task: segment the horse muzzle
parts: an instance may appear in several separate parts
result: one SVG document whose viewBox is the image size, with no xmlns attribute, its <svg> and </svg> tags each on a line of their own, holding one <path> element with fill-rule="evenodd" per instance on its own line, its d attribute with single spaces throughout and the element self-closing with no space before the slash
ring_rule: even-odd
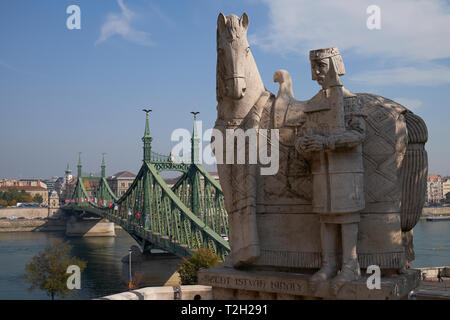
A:
<svg viewBox="0 0 450 320">
<path fill-rule="evenodd" d="M 233 76 L 226 79 L 226 95 L 231 98 L 231 99 L 236 100 L 242 99 L 245 95 L 246 89 L 246 80 L 244 76 Z"/>
</svg>

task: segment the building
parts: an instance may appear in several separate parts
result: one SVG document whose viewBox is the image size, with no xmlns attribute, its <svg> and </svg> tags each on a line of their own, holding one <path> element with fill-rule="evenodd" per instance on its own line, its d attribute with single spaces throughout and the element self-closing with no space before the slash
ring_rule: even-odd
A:
<svg viewBox="0 0 450 320">
<path fill-rule="evenodd" d="M 56 190 L 56 184 L 59 178 L 58 176 L 55 176 L 49 179 L 42 179 L 42 183 L 43 182 L 47 185 L 47 189 L 50 193 L 52 190 Z"/>
<path fill-rule="evenodd" d="M 40 195 L 43 200 L 40 205 L 48 205 L 48 192 L 47 185 L 39 179 L 28 179 L 12 180 L 4 179 L 0 181 L 0 191 L 4 192 L 10 189 L 15 189 L 19 191 L 19 192 L 23 190 L 28 193 L 33 197 L 36 195 Z"/>
<path fill-rule="evenodd" d="M 430 174 L 427 178 L 426 201 L 429 203 L 438 203 L 444 198 L 443 185 L 445 179 L 442 176 L 438 175 Z"/>
<path fill-rule="evenodd" d="M 75 189 L 78 178 L 72 178 L 70 181 L 64 182 L 61 186 L 59 193 L 59 197 L 62 202 L 63 202 L 68 199 L 72 199 L 71 198 Z"/>
<path fill-rule="evenodd" d="M 136 176 L 136 175 L 128 171 L 121 171 L 107 178 L 108 183 L 111 189 L 117 197 L 121 197 L 128 189 L 132 184 Z"/>
<path fill-rule="evenodd" d="M 67 164 L 67 169 L 66 167 L 64 178 L 64 182 L 66 183 L 70 182 L 73 178 L 72 172 L 69 167 L 69 164 Z"/>
<path fill-rule="evenodd" d="M 443 198 L 444 198 L 448 199 L 450 196 L 450 178 L 446 177 L 444 182 L 443 183 Z"/>
<path fill-rule="evenodd" d="M 54 190 L 49 193 L 48 216 L 50 217 L 55 215 L 59 209 L 60 205 L 59 201 L 59 197 L 56 191 Z"/>
<path fill-rule="evenodd" d="M 0 187 L 25 187 L 30 186 L 34 187 L 39 186 L 44 188 L 47 189 L 47 185 L 39 179 L 24 179 L 16 180 L 14 179 L 10 180 L 6 179 L 2 179 L 1 181 L 0 179 Z"/>
<path fill-rule="evenodd" d="M 173 187 L 178 181 L 178 180 L 182 178 L 182 175 L 180 175 L 174 178 L 164 178 L 165 183 L 170 187 Z M 218 173 L 216 172 L 208 172 L 216 181 L 220 183 Z M 203 176 L 201 176 L 201 185 L 203 185 Z"/>
</svg>

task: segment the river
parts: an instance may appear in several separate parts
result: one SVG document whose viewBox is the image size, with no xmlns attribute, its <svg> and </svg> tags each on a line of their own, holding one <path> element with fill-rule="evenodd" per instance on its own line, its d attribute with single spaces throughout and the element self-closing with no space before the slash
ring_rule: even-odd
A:
<svg viewBox="0 0 450 320">
<path fill-rule="evenodd" d="M 122 257 L 127 255 L 130 246 L 137 244 L 124 230 L 116 230 L 117 237 L 79 238 L 66 238 L 63 232 L 40 232 L 0 233 L 0 299 L 48 299 L 46 293 L 39 290 L 30 293 L 27 289 L 29 285 L 20 280 L 24 273 L 25 264 L 36 254 L 44 249 L 46 245 L 57 239 L 68 240 L 73 247 L 73 254 L 87 262 L 87 268 L 82 272 L 81 290 L 78 290 L 76 299 L 91 299 L 128 290 L 124 279 Z M 450 221 L 428 222 L 422 219 L 414 229 L 414 243 L 416 255 L 416 259 L 413 264 L 414 267 L 425 267 L 450 265 Z M 144 281 L 140 286 L 147 286 Z"/>
</svg>

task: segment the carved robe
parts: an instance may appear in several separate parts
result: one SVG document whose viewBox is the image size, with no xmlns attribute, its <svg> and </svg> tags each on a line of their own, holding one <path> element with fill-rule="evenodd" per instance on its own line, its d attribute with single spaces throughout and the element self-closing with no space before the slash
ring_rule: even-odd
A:
<svg viewBox="0 0 450 320">
<path fill-rule="evenodd" d="M 365 114 L 356 96 L 345 90 L 345 97 L 341 96 L 341 103 L 336 95 L 337 89 L 329 89 L 325 91 L 321 91 L 303 105 L 303 116 L 296 120 L 302 124 L 299 135 L 318 135 L 324 137 L 325 145 L 323 151 L 312 152 L 306 155 L 309 159 L 313 181 L 313 195 L 312 204 L 314 213 L 319 213 L 321 222 L 330 223 L 350 223 L 359 222 L 359 212 L 365 208 L 364 193 L 364 172 L 362 152 L 362 142 L 364 138 L 365 130 L 364 120 Z M 286 121 L 295 123 L 288 111 Z M 334 94 L 329 90 L 335 90 Z"/>
</svg>

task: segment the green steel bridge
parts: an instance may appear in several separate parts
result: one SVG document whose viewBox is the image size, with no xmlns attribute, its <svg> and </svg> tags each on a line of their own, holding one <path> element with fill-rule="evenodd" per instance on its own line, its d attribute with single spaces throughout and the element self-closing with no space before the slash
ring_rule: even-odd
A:
<svg viewBox="0 0 450 320">
<path fill-rule="evenodd" d="M 143 139 L 143 162 L 139 172 L 132 184 L 123 196 L 118 199 L 109 186 L 105 176 L 105 163 L 103 158 L 101 168 L 101 177 L 97 177 L 98 186 L 89 193 L 84 185 L 93 177 L 82 177 L 80 155 L 78 162 L 78 179 L 71 199 L 67 199 L 62 209 L 81 214 L 89 214 L 107 219 L 122 227 L 126 231 L 137 241 L 143 251 L 148 251 L 153 248 L 161 249 L 181 257 L 191 256 L 198 248 L 207 248 L 223 258 L 229 253 L 230 249 L 227 239 L 229 234 L 228 218 L 225 210 L 223 193 L 220 185 L 199 163 L 199 138 L 197 134 L 196 115 L 194 113 L 194 123 L 191 144 L 191 162 L 176 161 L 172 155 L 165 155 L 154 153 L 151 149 L 152 138 L 150 135 L 148 111 L 146 113 L 145 131 Z M 176 171 L 182 173 L 182 177 L 170 188 L 159 174 L 165 171 Z"/>
</svg>

